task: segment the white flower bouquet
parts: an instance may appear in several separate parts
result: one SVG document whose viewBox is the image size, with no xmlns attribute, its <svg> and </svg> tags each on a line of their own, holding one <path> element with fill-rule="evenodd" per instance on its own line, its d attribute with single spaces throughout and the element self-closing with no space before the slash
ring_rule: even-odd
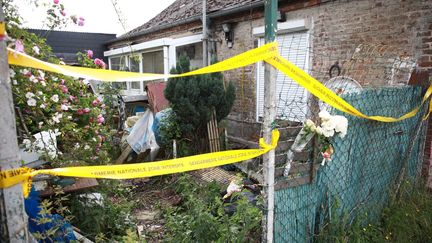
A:
<svg viewBox="0 0 432 243">
<path fill-rule="evenodd" d="M 319 113 L 319 117 L 321 121 L 320 125 L 315 124 L 312 120 L 308 119 L 304 122 L 304 126 L 299 133 L 296 138 L 287 155 L 287 161 L 284 172 L 284 176 L 288 178 L 289 171 L 291 167 L 291 163 L 293 160 L 294 152 L 301 152 L 307 144 L 312 138 L 316 134 L 318 137 L 318 142 L 320 147 L 321 154 L 323 158 L 321 165 L 325 166 L 325 163 L 331 161 L 331 158 L 334 152 L 334 150 L 330 140 L 333 136 L 337 135 L 342 138 L 346 137 L 348 126 L 348 120 L 344 116 L 336 115 L 331 115 L 327 110 L 323 110 Z"/>
</svg>

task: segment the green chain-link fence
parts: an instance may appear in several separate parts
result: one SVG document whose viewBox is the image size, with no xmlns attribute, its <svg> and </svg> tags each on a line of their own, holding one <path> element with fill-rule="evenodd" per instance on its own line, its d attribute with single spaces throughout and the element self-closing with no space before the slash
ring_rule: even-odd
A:
<svg viewBox="0 0 432 243">
<path fill-rule="evenodd" d="M 310 166 L 307 174 L 312 180 L 307 183 L 294 183 L 305 175 L 291 173 L 288 178 L 279 179 L 277 183 L 281 184 L 285 181 L 292 181 L 284 184 L 294 186 L 277 190 L 275 194 L 275 221 L 274 226 L 275 242 L 314 242 L 318 233 L 334 217 L 345 217 L 348 225 L 361 216 L 367 215 L 364 220 L 377 221 L 390 197 L 395 194 L 401 177 L 414 179 L 418 177 L 421 166 L 422 147 L 425 127 L 422 121 L 422 111 L 417 116 L 400 122 L 392 123 L 377 122 L 345 115 L 349 120 L 348 133 L 343 139 L 336 137 L 332 140 L 334 151 L 332 161 L 324 166 L 320 165 L 319 159 L 314 161 L 312 153 L 313 149 L 309 149 L 311 157 L 302 164 Z M 398 117 L 410 111 L 420 104 L 422 93 L 420 88 L 406 86 L 364 90 L 355 94 L 349 94 L 342 96 L 352 105 L 368 115 L 378 115 Z M 332 109 L 331 114 L 344 115 Z"/>
</svg>

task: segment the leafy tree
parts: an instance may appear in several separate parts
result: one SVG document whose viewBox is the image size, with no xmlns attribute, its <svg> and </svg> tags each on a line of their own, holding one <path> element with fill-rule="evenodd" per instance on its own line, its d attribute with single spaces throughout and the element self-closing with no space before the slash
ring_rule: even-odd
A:
<svg viewBox="0 0 432 243">
<path fill-rule="evenodd" d="M 211 74 L 197 75 L 185 77 L 173 78 L 169 79 L 165 92 L 165 97 L 170 101 L 172 109 L 175 115 L 174 117 L 180 128 L 182 137 L 190 139 L 198 153 L 206 150 L 205 136 L 206 132 L 206 125 L 210 120 L 214 110 L 218 121 L 226 117 L 229 113 L 233 105 L 235 98 L 235 88 L 233 82 L 229 82 L 226 88 L 224 86 L 222 73 L 213 73 Z M 176 68 L 171 69 L 171 73 L 184 73 L 190 71 L 190 62 L 187 56 L 180 56 Z"/>
</svg>

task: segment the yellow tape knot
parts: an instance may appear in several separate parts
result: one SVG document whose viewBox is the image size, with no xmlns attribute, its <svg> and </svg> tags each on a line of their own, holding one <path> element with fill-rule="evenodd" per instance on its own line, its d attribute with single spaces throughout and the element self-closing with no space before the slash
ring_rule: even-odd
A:
<svg viewBox="0 0 432 243">
<path fill-rule="evenodd" d="M 259 139 L 259 143 L 260 147 L 266 151 L 268 151 L 277 147 L 277 145 L 279 138 L 280 134 L 278 130 L 276 129 L 275 128 L 272 132 L 272 139 L 271 144 L 267 144 L 264 140 L 265 139 L 261 138 Z"/>
</svg>

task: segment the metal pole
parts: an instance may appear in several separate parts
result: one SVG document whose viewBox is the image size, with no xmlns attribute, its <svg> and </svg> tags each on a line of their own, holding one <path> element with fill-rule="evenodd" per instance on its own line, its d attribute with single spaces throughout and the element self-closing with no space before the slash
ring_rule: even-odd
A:
<svg viewBox="0 0 432 243">
<path fill-rule="evenodd" d="M 265 192 L 265 201 L 267 208 L 267 213 L 264 219 L 263 226 L 265 227 L 263 241 L 271 243 L 273 242 L 274 207 L 274 181 L 275 159 L 275 151 L 272 150 L 263 156 L 264 168 L 263 167 Z M 269 64 L 265 62 L 264 85 L 264 110 L 263 133 L 264 138 L 267 143 L 271 143 L 271 137 L 272 123 L 274 122 L 276 115 L 276 103 L 275 99 L 276 95 L 276 81 L 277 73 L 276 69 Z M 278 0 L 265 0 L 265 43 L 275 42 L 277 30 L 277 18 Z"/>
<path fill-rule="evenodd" d="M 205 0 L 203 0 L 202 3 L 202 31 L 203 51 L 203 67 L 207 66 L 208 64 L 208 55 L 207 38 L 208 40 L 207 31 L 207 22 L 206 9 L 206 5 L 207 1 Z"/>
<path fill-rule="evenodd" d="M 0 170 L 2 171 L 14 168 L 18 168 L 20 159 L 16 133 L 16 127 L 14 109 L 9 72 L 9 68 L 5 41 L 0 41 L 0 129 Z M 0 189 L 0 213 L 1 217 L 0 230 L 0 242 L 29 242 L 28 236 L 26 215 L 24 211 L 24 207 L 22 189 L 22 183 L 9 188 Z M 4 22 L 4 12 L 0 3 L 0 22 Z"/>
</svg>

